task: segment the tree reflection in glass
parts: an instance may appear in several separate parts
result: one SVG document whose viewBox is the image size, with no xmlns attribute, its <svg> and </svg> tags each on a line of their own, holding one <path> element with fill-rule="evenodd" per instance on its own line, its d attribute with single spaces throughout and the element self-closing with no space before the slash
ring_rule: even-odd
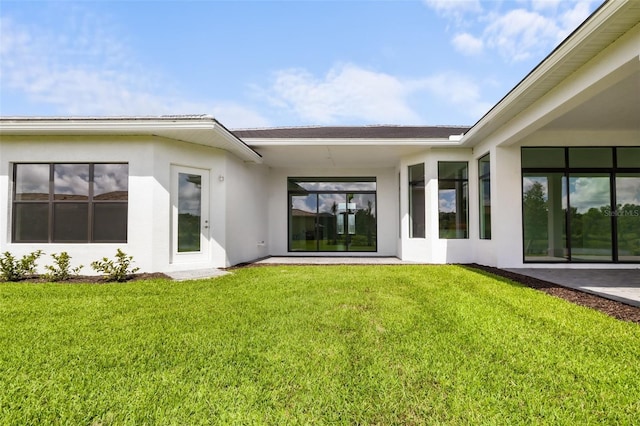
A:
<svg viewBox="0 0 640 426">
<path fill-rule="evenodd" d="M 179 187 L 178 192 L 178 252 L 193 252 L 200 251 L 201 217 L 201 176 L 193 174 L 179 173 L 178 180 Z"/>
<path fill-rule="evenodd" d="M 523 181 L 523 215 L 525 260 L 533 261 L 540 260 L 565 260 L 568 256 L 566 238 L 566 181 L 561 173 L 550 173 L 546 174 L 524 174 Z"/>
<path fill-rule="evenodd" d="M 636 262 L 640 261 L 640 174 L 624 173 L 616 176 L 616 197 L 617 205 L 616 209 L 612 214 L 616 215 L 617 223 L 618 251 L 618 257 L 620 261 L 632 261 Z"/>
<path fill-rule="evenodd" d="M 591 174 L 585 173 L 580 175 L 572 173 L 569 178 L 569 190 L 571 234 L 571 248 L 572 260 L 579 261 L 612 261 L 612 232 L 610 182 L 610 176 L 606 174 Z"/>
</svg>

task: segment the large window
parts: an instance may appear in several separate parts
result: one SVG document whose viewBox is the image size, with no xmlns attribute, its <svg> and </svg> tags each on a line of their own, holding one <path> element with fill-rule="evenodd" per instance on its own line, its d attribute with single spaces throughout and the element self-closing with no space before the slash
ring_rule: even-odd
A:
<svg viewBox="0 0 640 426">
<path fill-rule="evenodd" d="M 468 238 L 468 166 L 467 162 L 438 162 L 438 191 L 439 213 L 439 237 L 443 239 L 461 239 Z"/>
<path fill-rule="evenodd" d="M 409 238 L 425 238 L 426 234 L 425 219 L 425 170 L 424 163 L 413 165 L 408 167 L 409 189 Z"/>
<path fill-rule="evenodd" d="M 375 178 L 288 178 L 289 215 L 289 251 L 328 252 L 377 252 L 377 243 L 376 182 Z"/>
<path fill-rule="evenodd" d="M 522 148 L 523 204 L 523 252 L 525 262 L 640 262 L 640 147 L 613 148 L 609 147 L 574 147 L 568 148 Z"/>
<path fill-rule="evenodd" d="M 70 243 L 103 242 L 127 242 L 128 180 L 128 164 L 81 163 L 45 164 L 14 164 L 13 218 L 12 237 L 13 242 L 53 242 Z"/>
<path fill-rule="evenodd" d="M 491 239 L 491 200 L 490 177 L 490 155 L 486 154 L 478 160 L 479 180 L 479 235 L 480 239 Z"/>
</svg>

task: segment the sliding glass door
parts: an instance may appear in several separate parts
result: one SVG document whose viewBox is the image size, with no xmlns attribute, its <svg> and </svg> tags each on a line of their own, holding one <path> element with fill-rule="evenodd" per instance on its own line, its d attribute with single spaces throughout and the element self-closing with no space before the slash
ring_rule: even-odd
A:
<svg viewBox="0 0 640 426">
<path fill-rule="evenodd" d="M 329 179 L 289 178 L 289 251 L 322 252 L 373 252 L 377 251 L 376 184 L 375 179 L 369 178 L 353 179 L 349 178 Z"/>
<path fill-rule="evenodd" d="M 640 147 L 578 147 L 560 148 L 545 147 L 541 148 L 522 148 L 523 205 L 523 254 L 525 262 L 640 262 Z"/>
</svg>

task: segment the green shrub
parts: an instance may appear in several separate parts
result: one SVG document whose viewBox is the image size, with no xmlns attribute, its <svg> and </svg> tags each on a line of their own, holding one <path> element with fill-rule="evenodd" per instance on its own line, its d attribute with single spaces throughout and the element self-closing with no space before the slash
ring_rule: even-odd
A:
<svg viewBox="0 0 640 426">
<path fill-rule="evenodd" d="M 134 257 L 126 255 L 121 249 L 117 249 L 116 259 L 112 260 L 105 257 L 101 260 L 95 261 L 91 263 L 91 267 L 97 272 L 102 272 L 108 281 L 113 281 L 122 282 L 127 280 L 131 274 L 133 274 L 139 270 L 139 267 L 129 268 Z"/>
<path fill-rule="evenodd" d="M 19 260 L 14 257 L 10 252 L 6 252 L 0 256 L 0 278 L 5 281 L 18 281 L 23 279 L 30 275 L 35 275 L 36 267 L 36 261 L 42 254 L 42 250 L 38 250 L 29 254 L 25 255 Z"/>
<path fill-rule="evenodd" d="M 43 278 L 52 281 L 62 281 L 70 278 L 71 274 L 78 275 L 83 266 L 83 264 L 71 269 L 70 262 L 71 258 L 66 251 L 59 254 L 52 254 L 54 261 L 54 265 L 46 265 L 45 267 L 48 272 L 43 274 Z"/>
</svg>

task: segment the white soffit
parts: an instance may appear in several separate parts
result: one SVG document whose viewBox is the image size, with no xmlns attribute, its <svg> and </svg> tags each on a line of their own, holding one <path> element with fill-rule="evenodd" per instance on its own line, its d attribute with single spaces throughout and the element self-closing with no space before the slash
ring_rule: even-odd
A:
<svg viewBox="0 0 640 426">
<path fill-rule="evenodd" d="M 315 138 L 311 139 L 291 138 L 242 138 L 246 143 L 262 155 L 265 164 L 274 167 L 299 167 L 344 168 L 395 167 L 404 157 L 416 154 L 432 148 L 445 148 L 458 147 L 459 143 L 455 138 L 411 139 L 397 138 L 387 139 L 331 138 Z"/>
<path fill-rule="evenodd" d="M 261 156 L 230 132 L 212 116 L 171 116 L 149 117 L 9 117 L 0 119 L 0 135 L 32 136 L 30 135 L 48 136 L 156 136 L 206 146 L 218 148 L 232 153 L 245 161 L 257 163 L 262 163 Z"/>
</svg>

